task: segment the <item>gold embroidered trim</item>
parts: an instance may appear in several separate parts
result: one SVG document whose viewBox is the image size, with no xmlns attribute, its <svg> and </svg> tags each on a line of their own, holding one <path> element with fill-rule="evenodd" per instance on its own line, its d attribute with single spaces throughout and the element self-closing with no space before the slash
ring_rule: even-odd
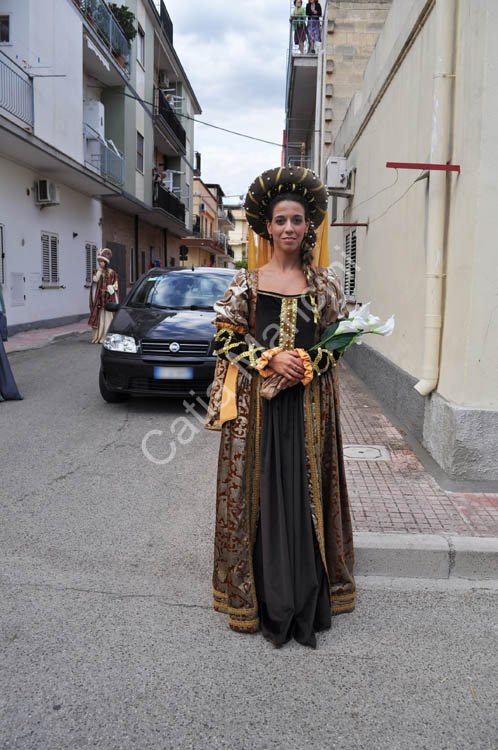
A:
<svg viewBox="0 0 498 750">
<path fill-rule="evenodd" d="M 311 392 L 308 385 L 304 391 L 304 411 L 306 442 L 309 447 L 308 451 L 310 467 L 312 490 L 312 503 L 314 507 L 317 520 L 317 527 L 315 530 L 324 567 L 330 586 L 330 577 L 328 571 L 325 549 L 325 539 L 323 517 L 323 511 L 321 502 L 320 483 L 316 462 L 315 448 L 316 442 L 313 427 L 313 421 L 311 397 Z"/>
<path fill-rule="evenodd" d="M 327 371 L 330 365 L 330 361 L 327 356 L 325 360 L 325 365 L 321 368 L 319 364 L 323 357 L 324 350 L 320 348 L 317 349 L 318 355 L 312 363 L 312 367 L 313 371 L 320 375 Z"/>
<path fill-rule="evenodd" d="M 214 338 L 215 342 L 226 339 L 221 348 L 217 350 L 217 356 L 225 355 L 228 360 L 235 364 L 247 357 L 250 366 L 256 369 L 260 354 L 264 351 L 264 347 L 259 347 L 253 343 L 248 344 L 246 342 L 234 337 L 234 331 L 224 327 L 218 330 Z M 245 343 L 248 348 L 234 357 L 229 356 L 230 351 L 239 347 Z"/>
<path fill-rule="evenodd" d="M 280 317 L 280 325 L 279 346 L 284 350 L 290 350 L 294 349 L 295 338 L 296 334 L 296 326 L 298 303 L 298 298 L 294 297 L 282 298 Z"/>
<path fill-rule="evenodd" d="M 234 620 L 231 616 L 229 619 L 229 624 L 231 627 L 235 627 L 239 629 L 245 629 L 257 627 L 259 626 L 259 618 L 254 619 L 246 621 L 242 621 Z"/>
<path fill-rule="evenodd" d="M 340 613 L 353 611 L 355 607 L 355 601 L 351 601 L 353 602 L 346 603 L 339 605 L 331 605 L 331 615 L 341 614 Z"/>
<path fill-rule="evenodd" d="M 220 592 L 213 588 L 213 593 L 215 597 L 223 599 L 227 599 L 228 598 L 228 594 L 226 593 Z"/>
<path fill-rule="evenodd" d="M 347 594 L 336 595 L 332 593 L 330 595 L 331 601 L 332 603 L 336 601 L 344 601 L 348 600 L 353 599 L 356 597 L 356 591 L 352 591 L 354 592 L 345 593 Z"/>
</svg>

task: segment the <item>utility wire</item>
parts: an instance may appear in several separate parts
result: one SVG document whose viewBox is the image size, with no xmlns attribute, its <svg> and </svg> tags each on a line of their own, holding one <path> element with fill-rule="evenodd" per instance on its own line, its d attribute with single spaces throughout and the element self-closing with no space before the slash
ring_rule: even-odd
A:
<svg viewBox="0 0 498 750">
<path fill-rule="evenodd" d="M 206 126 L 238 136 L 271 145 L 278 146 L 279 148 L 283 148 L 283 144 L 259 138 L 242 133 L 196 119 L 196 118 L 185 114 L 181 114 L 173 110 L 172 110 L 176 116 L 191 120 L 195 123 L 202 124 Z M 148 105 L 154 108 L 155 103 L 144 100 L 137 96 L 136 96 L 122 92 L 114 92 Z"/>
<path fill-rule="evenodd" d="M 396 169 L 396 178 L 392 183 L 385 187 L 381 189 L 369 197 L 358 203 L 353 206 L 355 210 L 360 206 L 368 202 L 383 192 L 393 187 L 397 183 L 399 176 L 398 169 Z M 352 207 L 348 206 L 346 211 L 349 212 Z"/>
<path fill-rule="evenodd" d="M 369 225 L 375 222 L 381 218 L 395 205 L 404 198 L 409 191 L 416 183 L 420 178 L 420 174 L 398 198 L 394 201 L 380 214 L 373 219 L 369 220 Z"/>
</svg>

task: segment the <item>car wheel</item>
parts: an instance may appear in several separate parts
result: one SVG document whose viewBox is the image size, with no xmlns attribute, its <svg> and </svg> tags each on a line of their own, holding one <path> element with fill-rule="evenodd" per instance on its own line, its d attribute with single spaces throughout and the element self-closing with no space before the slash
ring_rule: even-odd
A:
<svg viewBox="0 0 498 750">
<path fill-rule="evenodd" d="M 100 370 L 99 375 L 99 387 L 102 397 L 106 402 L 111 403 L 117 403 L 126 401 L 129 397 L 129 394 L 119 392 L 110 390 L 107 388 L 102 370 Z"/>
</svg>

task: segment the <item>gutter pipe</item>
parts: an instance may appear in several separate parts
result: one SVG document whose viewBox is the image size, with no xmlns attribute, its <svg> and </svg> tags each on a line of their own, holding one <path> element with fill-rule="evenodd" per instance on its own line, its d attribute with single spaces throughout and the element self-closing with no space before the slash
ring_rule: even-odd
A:
<svg viewBox="0 0 498 750">
<path fill-rule="evenodd" d="M 443 318 L 443 270 L 444 266 L 446 218 L 446 193 L 447 175 L 446 171 L 431 171 L 429 184 L 427 250 L 425 279 L 426 277 L 424 352 L 422 377 L 414 387 L 422 396 L 426 396 L 436 388 L 438 382 L 442 324 Z M 458 0 L 437 0 L 435 5 L 436 23 L 436 50 L 433 79 L 433 101 L 430 163 L 448 164 L 449 160 L 450 129 L 452 122 L 452 92 L 455 28 Z"/>
</svg>

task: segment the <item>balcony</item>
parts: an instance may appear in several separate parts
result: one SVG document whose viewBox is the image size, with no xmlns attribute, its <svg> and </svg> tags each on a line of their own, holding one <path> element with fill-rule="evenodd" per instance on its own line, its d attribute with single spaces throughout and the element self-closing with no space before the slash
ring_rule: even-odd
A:
<svg viewBox="0 0 498 750">
<path fill-rule="evenodd" d="M 110 52 L 127 77 L 130 77 L 131 61 L 131 46 L 118 23 L 104 0 L 73 0 L 73 2 L 88 22 L 109 52 Z"/>
<path fill-rule="evenodd" d="M 119 186 L 124 185 L 125 175 L 125 162 L 123 156 L 112 143 L 105 140 L 88 124 L 84 122 L 84 159 L 85 165 L 99 173 L 105 179 Z"/>
<path fill-rule="evenodd" d="M 164 4 L 163 0 L 161 0 L 160 5 L 160 16 L 161 24 L 164 34 L 172 46 L 173 44 L 173 25 L 167 10 Z"/>
<path fill-rule="evenodd" d="M 0 61 L 0 112 L 6 112 L 22 123 L 26 127 L 31 130 L 33 129 L 34 117 L 33 94 L 33 80 L 19 66 L 2 53 L 3 57 Z"/>
<path fill-rule="evenodd" d="M 288 56 L 286 91 L 286 133 L 287 137 L 286 162 L 307 167 L 312 167 L 310 152 L 310 142 L 313 137 L 315 129 L 315 116 L 317 85 L 317 60 L 321 47 L 321 42 L 315 40 L 313 44 L 315 52 L 311 52 L 312 46 L 311 41 L 312 35 L 321 38 L 322 30 L 322 19 L 315 19 L 312 25 L 310 21 L 302 22 L 300 28 L 303 34 L 302 53 L 299 44 L 299 36 L 294 25 L 295 21 L 291 19 L 290 26 Z M 301 152 L 305 143 L 305 154 Z"/>
<path fill-rule="evenodd" d="M 154 207 L 162 209 L 184 223 L 185 221 L 185 205 L 172 193 L 165 189 L 160 185 L 156 185 L 157 190 L 154 199 Z"/>
<path fill-rule="evenodd" d="M 154 87 L 154 119 L 165 135 L 161 150 L 165 153 L 171 155 L 177 155 L 179 149 L 185 154 L 186 146 L 186 133 L 173 109 L 168 102 L 165 95 L 162 90 Z"/>
</svg>

